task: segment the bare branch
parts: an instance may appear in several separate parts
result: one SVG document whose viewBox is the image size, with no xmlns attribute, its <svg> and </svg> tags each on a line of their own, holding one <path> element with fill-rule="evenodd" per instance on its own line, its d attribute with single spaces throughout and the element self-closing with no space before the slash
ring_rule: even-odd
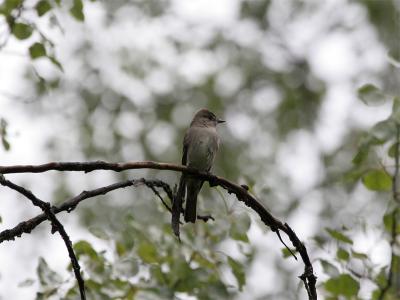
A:
<svg viewBox="0 0 400 300">
<path fill-rule="evenodd" d="M 84 282 L 80 273 L 80 266 L 78 261 L 73 250 L 72 244 L 70 239 L 63 226 L 55 216 L 51 208 L 50 204 L 39 199 L 30 191 L 5 179 L 1 174 L 0 179 L 0 184 L 8 187 L 20 193 L 30 200 L 31 200 L 32 204 L 41 208 L 45 215 L 47 219 L 51 222 L 52 226 L 52 232 L 58 231 L 64 242 L 68 251 L 71 262 L 78 284 L 82 300 L 86 300 Z"/>
<path fill-rule="evenodd" d="M 6 174 L 9 173 L 39 173 L 53 170 L 60 171 L 82 171 L 86 173 L 96 170 L 110 170 L 118 172 L 126 170 L 139 169 L 152 169 L 176 171 L 192 175 L 198 178 L 209 182 L 210 186 L 220 186 L 228 191 L 228 193 L 235 194 L 238 200 L 243 202 L 258 214 L 265 225 L 271 228 L 276 234 L 279 230 L 286 233 L 293 245 L 299 253 L 305 266 L 304 272 L 300 277 L 304 283 L 310 300 L 317 300 L 316 285 L 316 277 L 313 272 L 313 268 L 308 255 L 306 248 L 288 224 L 284 224 L 273 216 L 255 197 L 248 192 L 246 188 L 230 181 L 224 178 L 207 173 L 200 172 L 195 169 L 180 165 L 165 163 L 161 163 L 150 161 L 119 163 L 109 163 L 102 161 L 95 161 L 93 162 L 54 162 L 38 165 L 0 166 L 0 173 Z"/>
<path fill-rule="evenodd" d="M 41 173 L 53 170 L 60 171 L 82 171 L 86 173 L 96 170 L 110 170 L 118 172 L 135 169 L 148 169 L 169 170 L 182 172 L 188 170 L 188 168 L 184 166 L 174 164 L 149 161 L 145 161 L 121 163 L 108 163 L 104 161 L 95 161 L 91 162 L 52 162 L 40 165 L 27 165 L 5 166 L 0 166 L 0 174 L 17 173 Z M 195 171 L 197 170 L 193 169 L 191 170 Z"/>
<path fill-rule="evenodd" d="M 137 180 L 133 179 L 119 182 L 106 186 L 91 190 L 82 192 L 78 195 L 64 202 L 59 206 L 52 206 L 51 209 L 54 214 L 57 214 L 64 211 L 69 212 L 73 211 L 81 202 L 87 199 L 106 194 L 117 189 L 124 188 L 131 186 L 136 186 L 145 185 L 153 190 L 156 187 L 162 188 L 167 195 L 169 199 L 173 198 L 172 190 L 168 184 L 160 180 L 149 180 L 142 178 Z M 0 244 L 5 241 L 11 241 L 25 233 L 29 233 L 44 221 L 47 219 L 46 215 L 43 213 L 26 221 L 21 222 L 13 228 L 4 230 L 0 232 Z M 214 221 L 213 217 L 208 215 L 204 216 L 199 215 L 198 219 L 206 222 L 210 219 Z M 163 203 L 169 212 L 171 209 L 163 199 Z M 157 192 L 159 196 L 158 190 Z M 162 200 L 161 194 L 160 196 Z"/>
<path fill-rule="evenodd" d="M 146 180 L 142 178 L 138 180 L 127 180 L 119 182 L 106 186 L 92 190 L 88 191 L 83 191 L 78 195 L 64 202 L 59 206 L 53 206 L 51 209 L 54 214 L 57 214 L 64 211 L 69 212 L 73 211 L 79 203 L 86 199 L 95 197 L 100 195 L 104 195 L 110 192 L 118 189 L 127 187 L 132 186 L 138 186 L 146 183 L 155 187 L 155 186 L 163 188 L 167 194 L 172 192 L 167 184 L 161 181 L 157 180 Z M 46 214 L 38 214 L 37 216 L 26 221 L 24 221 L 15 226 L 14 228 L 5 230 L 0 233 L 0 243 L 13 240 L 17 237 L 19 237 L 24 233 L 29 233 L 40 224 L 47 219 Z"/>
</svg>

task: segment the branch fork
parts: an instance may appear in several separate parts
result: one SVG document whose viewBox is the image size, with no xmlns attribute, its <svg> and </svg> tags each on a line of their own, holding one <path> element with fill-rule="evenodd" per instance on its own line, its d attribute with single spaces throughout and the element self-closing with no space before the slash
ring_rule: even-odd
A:
<svg viewBox="0 0 400 300">
<path fill-rule="evenodd" d="M 304 264 L 304 272 L 300 277 L 305 286 L 309 300 L 317 300 L 316 283 L 317 278 L 314 273 L 306 248 L 289 225 L 277 219 L 250 193 L 247 185 L 239 185 L 219 176 L 200 172 L 195 169 L 180 165 L 147 161 L 119 163 L 108 163 L 104 161 L 95 161 L 91 162 L 52 162 L 40 165 L 30 165 L 0 166 L 0 183 L 15 189 L 27 197 L 36 205 L 33 199 L 40 201 L 29 191 L 6 180 L 2 174 L 19 173 L 40 173 L 50 171 L 75 171 L 88 173 L 97 170 L 108 170 L 118 172 L 135 169 L 151 169 L 175 171 L 191 175 L 208 182 L 212 186 L 220 186 L 226 190 L 258 214 L 264 224 L 277 234 L 280 240 L 296 259 L 296 256 L 282 240 L 280 232 L 285 233 L 296 250 L 300 255 Z M 24 233 L 28 233 L 47 218 L 54 224 L 54 228 L 62 235 L 67 247 L 69 239 L 59 221 L 55 218 L 55 214 L 64 211 L 71 212 L 83 200 L 105 194 L 114 190 L 131 186 L 135 187 L 143 184 L 152 190 L 175 219 L 172 223 L 174 232 L 179 236 L 179 219 L 181 204 L 174 201 L 179 193 L 179 187 L 177 193 L 173 193 L 169 185 L 159 180 L 148 180 L 142 179 L 123 181 L 89 191 L 84 191 L 57 207 L 41 206 L 43 213 L 27 221 L 22 222 L 12 229 L 5 230 L 0 233 L 0 243 L 6 240 L 13 240 Z M 75 263 L 73 251 L 69 251 L 74 270 L 81 292 L 81 300 L 85 299 L 83 280 L 79 271 L 79 265 L 75 256 Z M 162 188 L 172 202 L 172 208 L 165 202 L 156 188 Z M 213 216 L 198 216 L 200 220 L 207 221 Z M 62 230 L 66 237 L 61 234 Z"/>
</svg>

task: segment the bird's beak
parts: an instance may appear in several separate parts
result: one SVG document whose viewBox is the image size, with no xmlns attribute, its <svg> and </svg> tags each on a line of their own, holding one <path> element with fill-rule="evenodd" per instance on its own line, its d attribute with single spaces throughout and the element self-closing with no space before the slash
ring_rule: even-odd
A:
<svg viewBox="0 0 400 300">
<path fill-rule="evenodd" d="M 225 123 L 226 121 L 221 119 L 217 119 L 217 123 L 220 124 L 221 123 Z"/>
</svg>

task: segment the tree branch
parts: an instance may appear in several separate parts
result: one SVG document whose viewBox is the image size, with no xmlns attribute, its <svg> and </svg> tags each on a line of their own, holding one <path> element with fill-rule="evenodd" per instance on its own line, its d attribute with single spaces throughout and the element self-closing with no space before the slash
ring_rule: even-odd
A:
<svg viewBox="0 0 400 300">
<path fill-rule="evenodd" d="M 55 216 L 51 208 L 50 204 L 39 199 L 30 191 L 5 179 L 3 175 L 0 175 L 0 184 L 8 187 L 20 193 L 30 200 L 31 200 L 32 204 L 41 208 L 45 215 L 47 219 L 51 222 L 52 226 L 52 232 L 58 231 L 64 242 L 68 251 L 71 262 L 78 284 L 80 292 L 81 299 L 86 300 L 84 282 L 80 273 L 80 266 L 78 261 L 73 250 L 72 244 L 70 239 L 63 226 Z"/>
<path fill-rule="evenodd" d="M 172 197 L 172 192 L 167 184 L 159 180 L 146 180 L 142 178 L 138 180 L 127 180 L 119 182 L 106 186 L 92 190 L 88 191 L 83 191 L 78 195 L 64 202 L 59 206 L 53 206 L 51 209 L 54 214 L 57 214 L 64 211 L 69 212 L 73 211 L 76 207 L 81 202 L 86 199 L 95 197 L 100 195 L 104 195 L 110 192 L 118 189 L 127 187 L 132 186 L 138 186 L 141 184 L 146 184 L 146 186 L 159 187 L 163 188 L 167 193 L 168 197 Z M 5 241 L 9 241 L 13 240 L 17 237 L 19 237 L 24 233 L 29 233 L 40 224 L 47 219 L 46 214 L 42 213 L 26 221 L 24 221 L 15 226 L 14 228 L 5 230 L 0 233 L 0 244 Z"/>
<path fill-rule="evenodd" d="M 246 188 L 221 177 L 206 173 L 199 172 L 195 169 L 180 165 L 165 163 L 161 163 L 150 161 L 119 163 L 109 163 L 102 161 L 95 161 L 93 162 L 55 162 L 39 165 L 0 166 L 0 173 L 6 174 L 11 173 L 39 173 L 53 170 L 60 171 L 82 171 L 86 173 L 96 170 L 110 170 L 118 172 L 126 170 L 139 169 L 151 169 L 177 171 L 182 173 L 194 175 L 198 178 L 209 182 L 210 186 L 220 186 L 228 191 L 228 193 L 235 194 L 238 200 L 242 202 L 256 212 L 260 217 L 263 223 L 276 233 L 280 230 L 288 236 L 293 245 L 300 254 L 305 266 L 304 272 L 300 277 L 304 283 L 310 300 L 317 300 L 316 286 L 316 277 L 313 272 L 313 268 L 306 249 L 289 225 L 278 220 L 268 211 L 264 207 L 256 198 L 249 193 Z"/>
<path fill-rule="evenodd" d="M 83 191 L 78 195 L 64 202 L 59 206 L 52 206 L 51 209 L 54 214 L 66 211 L 68 213 L 72 211 L 83 201 L 87 199 L 106 194 L 117 189 L 124 188 L 131 186 L 137 186 L 144 185 L 152 190 L 161 200 L 166 209 L 171 212 L 171 209 L 168 205 L 162 198 L 158 191 L 154 188 L 158 187 L 162 188 L 172 202 L 173 195 L 170 186 L 166 183 L 160 180 L 149 180 L 142 178 L 137 180 L 133 179 L 119 182 L 110 185 L 87 191 Z M 47 219 L 46 215 L 43 213 L 26 221 L 21 222 L 13 228 L 4 230 L 0 232 L 0 244 L 5 241 L 11 241 L 25 233 L 29 233 L 44 221 Z M 214 220 L 213 216 L 199 216 L 197 218 L 206 222 L 210 219 Z"/>
</svg>

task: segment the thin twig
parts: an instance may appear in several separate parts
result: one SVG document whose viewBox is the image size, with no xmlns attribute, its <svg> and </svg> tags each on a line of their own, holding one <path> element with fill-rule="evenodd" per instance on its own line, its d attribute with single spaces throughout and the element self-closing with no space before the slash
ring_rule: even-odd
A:
<svg viewBox="0 0 400 300">
<path fill-rule="evenodd" d="M 176 171 L 191 175 L 205 181 L 209 182 L 210 186 L 220 186 L 236 196 L 238 200 L 242 202 L 256 212 L 266 226 L 270 227 L 273 232 L 282 231 L 287 234 L 293 245 L 299 253 L 305 266 L 304 272 L 300 277 L 304 283 L 310 300 L 317 300 L 316 285 L 316 277 L 313 272 L 313 268 L 308 255 L 306 248 L 288 224 L 284 224 L 273 216 L 262 204 L 243 187 L 224 178 L 207 173 L 202 173 L 195 169 L 180 165 L 165 163 L 161 163 L 150 161 L 119 163 L 109 163 L 102 161 L 95 161 L 93 162 L 53 162 L 41 165 L 34 165 L 0 166 L 0 173 L 6 174 L 9 173 L 37 173 L 46 172 L 51 170 L 62 171 L 82 171 L 86 173 L 96 170 L 110 170 L 118 172 L 125 170 L 140 169 L 152 169 Z"/>
<path fill-rule="evenodd" d="M 276 233 L 278 237 L 281 242 L 286 248 L 289 252 L 295 259 L 296 261 L 297 259 L 297 257 L 293 252 L 286 244 L 283 240 L 279 232 L 280 231 L 276 231 Z"/>
<path fill-rule="evenodd" d="M 138 180 L 127 180 L 119 182 L 106 186 L 88 191 L 83 191 L 78 195 L 64 202 L 59 206 L 54 206 L 51 208 L 53 213 L 56 214 L 65 211 L 69 213 L 75 209 L 79 203 L 86 199 L 95 197 L 100 195 L 104 195 L 110 192 L 121 188 L 125 188 L 131 186 L 137 186 L 146 182 L 155 186 L 161 187 L 165 190 L 169 192 L 169 186 L 165 183 L 161 181 L 157 180 L 146 180 L 142 178 Z M 40 224 L 47 219 L 46 215 L 44 213 L 36 216 L 26 221 L 24 221 L 15 226 L 14 228 L 5 230 L 0 233 L 0 243 L 13 240 L 17 237 L 19 237 L 24 233 L 29 233 Z"/>
<path fill-rule="evenodd" d="M 297 236 L 289 225 L 285 222 L 285 228 L 287 229 L 288 233 L 287 233 L 292 243 L 296 248 L 300 255 L 305 265 L 305 269 L 303 274 L 299 277 L 303 282 L 308 294 L 310 300 L 316 300 L 317 298 L 316 287 L 315 289 L 317 278 L 313 272 L 313 268 L 307 253 L 307 251 L 303 243 L 299 240 Z"/>
<path fill-rule="evenodd" d="M 84 300 L 86 299 L 85 292 L 84 281 L 80 273 L 80 266 L 73 249 L 71 241 L 63 226 L 53 213 L 50 204 L 39 199 L 30 191 L 10 181 L 5 179 L 4 176 L 0 176 L 0 184 L 8 187 L 20 193 L 30 200 L 31 200 L 32 204 L 41 208 L 45 215 L 52 225 L 52 232 L 58 231 L 64 242 L 68 251 L 71 262 L 78 284 L 80 292 L 81 299 Z"/>
<path fill-rule="evenodd" d="M 168 211 L 172 213 L 172 210 L 164 200 L 163 198 L 154 186 L 145 183 L 146 186 L 150 188 L 153 192 L 160 200 L 164 206 Z"/>
<path fill-rule="evenodd" d="M 55 214 L 66 211 L 68 213 L 72 211 L 83 201 L 87 199 L 106 194 L 117 189 L 124 188 L 131 186 L 138 186 L 142 185 L 162 188 L 167 195 L 169 199 L 172 199 L 172 190 L 168 184 L 160 180 L 149 180 L 142 178 L 137 180 L 133 179 L 119 182 L 106 186 L 91 190 L 82 192 L 78 195 L 64 202 L 59 206 L 52 206 L 52 212 Z M 5 241 L 11 241 L 25 233 L 29 233 L 44 221 L 47 219 L 46 215 L 42 213 L 28 220 L 21 222 L 13 228 L 4 230 L 0 232 L 0 244 Z M 214 220 L 213 216 L 207 215 L 203 216 L 199 215 L 198 219 L 206 222 L 211 219 Z M 166 205 L 168 212 L 171 209 Z"/>
</svg>

